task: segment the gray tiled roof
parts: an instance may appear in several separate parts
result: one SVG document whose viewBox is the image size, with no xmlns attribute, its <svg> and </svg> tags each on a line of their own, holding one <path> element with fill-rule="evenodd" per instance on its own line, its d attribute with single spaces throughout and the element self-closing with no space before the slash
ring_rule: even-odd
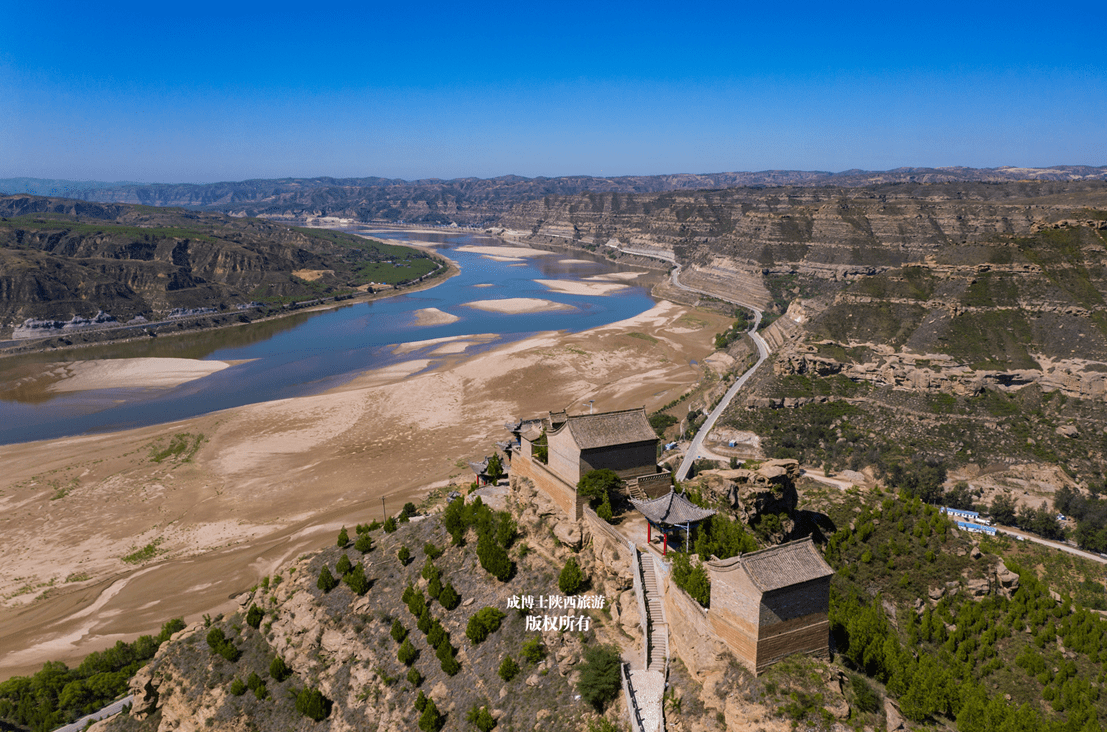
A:
<svg viewBox="0 0 1107 732">
<path fill-rule="evenodd" d="M 714 569 L 724 571 L 739 568 L 745 571 L 755 586 L 763 593 L 833 575 L 834 571 L 827 563 L 814 545 L 812 538 L 802 539 L 722 561 L 717 560 L 707 563 Z"/>
<path fill-rule="evenodd" d="M 565 425 L 559 429 L 568 429 L 577 445 L 582 450 L 649 441 L 656 441 L 657 437 L 646 416 L 644 408 L 596 414 L 569 416 Z"/>
<path fill-rule="evenodd" d="M 642 501 L 630 499 L 635 508 L 655 524 L 680 525 L 701 521 L 715 514 L 714 510 L 702 508 L 692 503 L 683 495 L 671 490 L 667 495 L 654 499 Z"/>
</svg>

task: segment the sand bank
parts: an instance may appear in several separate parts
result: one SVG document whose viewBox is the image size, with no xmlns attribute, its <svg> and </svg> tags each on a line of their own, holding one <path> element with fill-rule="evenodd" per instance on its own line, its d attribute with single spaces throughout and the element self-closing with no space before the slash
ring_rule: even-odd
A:
<svg viewBox="0 0 1107 732">
<path fill-rule="evenodd" d="M 613 272 L 609 273 L 591 276 L 583 279 L 590 281 L 598 281 L 600 282 L 607 281 L 632 280 L 647 274 L 643 272 Z"/>
<path fill-rule="evenodd" d="M 449 345 L 449 350 L 435 349 L 431 354 L 462 352 L 467 346 L 479 343 L 486 343 L 499 339 L 499 334 L 477 334 L 475 335 L 452 336 L 405 343 L 393 346 L 392 353 L 402 355 L 432 346 L 438 345 L 444 348 Z M 452 344 L 462 343 L 461 349 Z"/>
<path fill-rule="evenodd" d="M 505 299 L 480 300 L 462 304 L 463 306 L 485 311 L 513 314 L 543 312 L 574 309 L 570 305 L 537 298 L 509 298 Z"/>
<path fill-rule="evenodd" d="M 222 370 L 230 366 L 229 362 L 176 358 L 135 358 L 131 359 L 110 359 L 91 361 L 78 361 L 58 365 L 50 374 L 60 379 L 47 388 L 53 392 L 66 392 L 114 388 L 171 388 Z"/>
<path fill-rule="evenodd" d="M 529 257 L 550 256 L 551 252 L 524 247 L 500 246 L 474 246 L 457 247 L 457 251 L 467 252 L 493 256 L 519 258 L 524 257 Z"/>
<path fill-rule="evenodd" d="M 558 262 L 565 264 L 598 264 L 595 262 L 590 260 L 572 259 L 562 259 Z"/>
<path fill-rule="evenodd" d="M 432 307 L 433 308 L 426 308 L 415 311 L 416 320 L 416 324 L 420 326 L 428 326 L 449 324 L 457 321 L 461 318 L 457 316 Z"/>
<path fill-rule="evenodd" d="M 588 282 L 569 280 L 554 280 L 536 279 L 535 282 L 540 283 L 552 291 L 568 294 L 598 296 L 607 295 L 620 290 L 626 289 L 627 285 L 619 283 L 603 282 Z"/>
</svg>

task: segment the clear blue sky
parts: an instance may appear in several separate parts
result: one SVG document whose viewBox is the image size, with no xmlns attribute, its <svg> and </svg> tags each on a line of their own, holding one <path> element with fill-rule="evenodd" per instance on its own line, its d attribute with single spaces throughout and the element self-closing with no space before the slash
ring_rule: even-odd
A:
<svg viewBox="0 0 1107 732">
<path fill-rule="evenodd" d="M 776 169 L 886 169 L 901 166 L 1107 164 L 1107 62 L 1101 30 L 1107 25 L 1107 3 L 794 3 L 686 2 L 659 7 L 645 3 L 526 3 L 360 3 L 336 10 L 332 3 L 260 4 L 227 9 L 223 3 L 53 3 L 47 10 L 28 2 L 6 2 L 0 42 L 0 176 L 190 183 L 295 176 L 463 177 L 651 174 Z"/>
</svg>

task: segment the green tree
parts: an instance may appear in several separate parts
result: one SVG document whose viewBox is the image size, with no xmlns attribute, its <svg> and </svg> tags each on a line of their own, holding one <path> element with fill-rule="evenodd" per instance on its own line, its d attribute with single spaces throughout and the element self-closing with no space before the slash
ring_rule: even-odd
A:
<svg viewBox="0 0 1107 732">
<path fill-rule="evenodd" d="M 474 704 L 472 708 L 468 711 L 466 719 L 481 732 L 489 732 L 496 726 L 496 722 L 485 705 L 480 707 Z"/>
<path fill-rule="evenodd" d="M 482 642 L 490 634 L 498 630 L 505 615 L 501 610 L 486 606 L 470 617 L 466 630 L 466 635 L 474 645 Z"/>
<path fill-rule="evenodd" d="M 428 642 L 432 647 L 436 649 L 444 643 L 449 642 L 449 636 L 444 627 L 438 620 L 434 620 L 430 629 L 427 635 Z"/>
<path fill-rule="evenodd" d="M 510 656 L 506 656 L 501 663 L 498 670 L 498 674 L 503 681 L 509 682 L 519 673 L 520 669 L 516 661 Z"/>
<path fill-rule="evenodd" d="M 351 570 L 352 566 L 351 562 L 347 554 L 344 553 L 337 562 L 335 570 L 339 576 L 343 576 Z"/>
<path fill-rule="evenodd" d="M 623 482 L 614 471 L 607 469 L 591 470 L 582 476 L 577 485 L 578 494 L 590 500 L 590 504 L 594 506 L 602 504 L 605 500 L 610 503 L 611 493 L 619 489 Z"/>
<path fill-rule="evenodd" d="M 450 643 L 442 643 L 436 650 L 436 655 L 440 662 L 442 670 L 449 676 L 453 676 L 457 674 L 461 667 L 459 662 L 456 659 L 454 650 Z"/>
<path fill-rule="evenodd" d="M 359 535 L 355 543 L 355 549 L 363 554 L 370 552 L 373 547 L 372 538 L 368 532 Z"/>
<path fill-rule="evenodd" d="M 325 564 L 321 569 L 317 582 L 317 586 L 323 593 L 328 593 L 336 587 L 338 582 L 333 576 L 327 566 Z"/>
<path fill-rule="evenodd" d="M 672 578 L 675 584 L 704 607 L 708 607 L 710 602 L 710 581 L 702 564 L 693 565 L 687 555 L 678 553 L 673 556 Z"/>
<path fill-rule="evenodd" d="M 460 596 L 451 583 L 446 583 L 439 595 L 437 599 L 444 609 L 451 611 L 455 609 L 459 605 L 461 600 Z"/>
<path fill-rule="evenodd" d="M 340 531 L 337 538 L 336 545 L 340 548 L 345 548 L 349 543 L 349 539 L 347 531 L 345 526 L 343 526 Z"/>
<path fill-rule="evenodd" d="M 365 574 L 363 564 L 359 561 L 348 573 L 344 575 L 343 580 L 356 595 L 362 596 L 367 592 L 370 586 L 368 579 Z"/>
<path fill-rule="evenodd" d="M 407 681 L 411 684 L 412 688 L 416 688 L 420 686 L 423 680 L 421 673 L 415 668 L 413 667 L 409 669 L 407 676 Z"/>
<path fill-rule="evenodd" d="M 996 495 L 991 504 L 989 511 L 994 522 L 1003 525 L 1014 525 L 1016 521 L 1016 502 L 1009 492 L 1005 491 Z"/>
<path fill-rule="evenodd" d="M 407 636 L 407 631 L 397 618 L 393 621 L 390 632 L 391 636 L 397 643 L 401 643 Z"/>
<path fill-rule="evenodd" d="M 264 612 L 256 605 L 252 604 L 246 616 L 246 621 L 249 626 L 256 629 L 260 627 L 261 622 L 264 616 Z"/>
<path fill-rule="evenodd" d="M 478 541 L 477 553 L 480 563 L 483 568 L 502 582 L 508 581 L 514 573 L 514 565 L 505 549 L 492 538 L 488 533 L 480 537 Z"/>
<path fill-rule="evenodd" d="M 585 651 L 584 659 L 579 668 L 580 676 L 577 687 L 583 699 L 600 712 L 606 703 L 614 699 L 621 686 L 619 668 L 622 659 L 617 648 L 611 645 L 589 646 Z"/>
<path fill-rule="evenodd" d="M 488 477 L 493 483 L 497 483 L 503 477 L 504 473 L 503 465 L 498 453 L 494 453 L 489 459 L 487 467 L 485 472 Z"/>
<path fill-rule="evenodd" d="M 444 724 L 445 719 L 439 712 L 432 698 L 427 698 L 426 704 L 419 721 L 419 728 L 424 732 L 438 732 Z"/>
<path fill-rule="evenodd" d="M 402 565 L 405 566 L 410 562 L 411 557 L 411 553 L 407 546 L 401 546 L 397 553 L 397 556 Z"/>
<path fill-rule="evenodd" d="M 296 709 L 303 715 L 317 722 L 327 718 L 330 714 L 333 703 L 318 690 L 305 688 L 296 697 Z"/>
<path fill-rule="evenodd" d="M 276 656 L 272 661 L 269 668 L 269 675 L 278 683 L 283 681 L 292 675 L 292 671 L 280 656 Z"/>
<path fill-rule="evenodd" d="M 411 644 L 410 639 L 406 638 L 405 639 L 398 650 L 397 657 L 400 662 L 407 666 L 411 666 L 418 657 L 418 650 Z"/>
<path fill-rule="evenodd" d="M 384 531 L 387 533 L 394 533 L 397 529 L 397 523 L 395 518 L 389 517 L 383 524 Z"/>
<path fill-rule="evenodd" d="M 432 542 L 426 542 L 423 548 L 425 556 L 432 560 L 435 560 L 443 555 L 443 550 L 439 548 Z"/>
<path fill-rule="evenodd" d="M 567 561 L 559 576 L 558 585 L 561 592 L 565 595 L 576 595 L 584 583 L 584 578 L 583 573 L 575 557 L 570 557 Z"/>
<path fill-rule="evenodd" d="M 236 678 L 231 682 L 229 689 L 230 693 L 235 696 L 243 696 L 247 690 L 246 684 L 240 679 Z"/>
<path fill-rule="evenodd" d="M 534 636 L 523 644 L 521 648 L 521 654 L 525 660 L 531 663 L 539 663 L 546 656 L 546 650 L 540 636 Z"/>
<path fill-rule="evenodd" d="M 740 554 L 755 551 L 759 548 L 756 540 L 746 532 L 740 522 L 730 520 L 722 514 L 715 514 L 703 522 L 697 527 L 694 547 L 701 560 L 706 561 L 713 555 L 721 559 L 731 558 Z"/>
</svg>

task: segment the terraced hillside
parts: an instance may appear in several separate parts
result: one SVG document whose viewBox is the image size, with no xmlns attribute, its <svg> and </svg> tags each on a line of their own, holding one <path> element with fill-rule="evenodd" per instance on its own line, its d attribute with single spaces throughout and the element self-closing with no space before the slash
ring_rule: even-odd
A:
<svg viewBox="0 0 1107 732">
<path fill-rule="evenodd" d="M 149 320 L 161 317 L 176 309 L 213 308 L 223 310 L 253 301 L 275 303 L 351 292 L 369 282 L 393 283 L 414 280 L 441 268 L 438 260 L 418 250 L 386 245 L 335 232 L 299 229 L 258 219 L 120 204 L 100 204 L 62 199 L 16 196 L 0 198 L 0 319 L 7 330 L 29 318 L 59 320 L 94 317 L 101 310 L 121 322 L 140 316 Z"/>
</svg>

